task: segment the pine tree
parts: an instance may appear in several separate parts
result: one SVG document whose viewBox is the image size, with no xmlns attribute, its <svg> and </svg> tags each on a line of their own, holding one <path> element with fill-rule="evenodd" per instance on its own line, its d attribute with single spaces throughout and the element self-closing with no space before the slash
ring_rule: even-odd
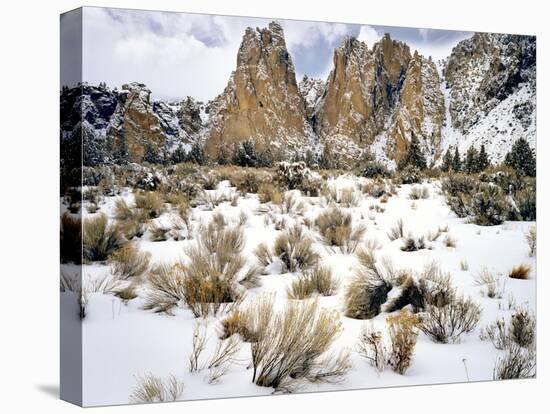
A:
<svg viewBox="0 0 550 414">
<path fill-rule="evenodd" d="M 478 161 L 477 159 L 478 169 L 479 171 L 483 171 L 487 169 L 490 165 L 490 162 L 488 158 L 488 154 L 486 152 L 484 144 L 482 144 L 478 155 Z"/>
<path fill-rule="evenodd" d="M 536 176 L 536 160 L 532 150 L 527 142 L 524 138 L 520 138 L 513 144 L 512 148 L 505 158 L 505 164 L 515 169 L 519 176 L 529 176 L 533 177 Z"/>
<path fill-rule="evenodd" d="M 184 148 L 182 144 L 180 143 L 178 147 L 176 148 L 172 154 L 171 159 L 172 163 L 174 164 L 178 164 L 184 162 L 186 159 L 187 155 Z"/>
<path fill-rule="evenodd" d="M 409 165 L 416 167 L 422 170 L 427 168 L 426 160 L 420 148 L 419 142 L 414 134 L 411 134 L 411 140 L 408 151 L 404 158 L 400 162 L 399 168 L 402 169 Z"/>
<path fill-rule="evenodd" d="M 196 163 L 200 165 L 204 165 L 206 162 L 206 158 L 203 149 L 200 145 L 199 143 L 194 143 L 191 149 L 191 150 L 188 155 L 188 161 Z"/>
<path fill-rule="evenodd" d="M 459 151 L 458 150 L 458 145 L 457 147 L 456 145 L 452 163 L 452 168 L 454 172 L 458 172 L 461 170 L 462 164 L 462 163 Z"/>
<path fill-rule="evenodd" d="M 468 149 L 466 155 L 466 157 L 464 167 L 464 171 L 468 173 L 476 173 L 479 171 L 477 163 L 478 159 L 478 153 L 476 149 L 475 149 L 473 145 L 471 145 Z"/>
<path fill-rule="evenodd" d="M 443 160 L 441 167 L 441 171 L 446 172 L 447 172 L 452 169 L 452 165 L 453 159 L 450 149 L 451 148 L 448 148 L 444 155 Z"/>
</svg>

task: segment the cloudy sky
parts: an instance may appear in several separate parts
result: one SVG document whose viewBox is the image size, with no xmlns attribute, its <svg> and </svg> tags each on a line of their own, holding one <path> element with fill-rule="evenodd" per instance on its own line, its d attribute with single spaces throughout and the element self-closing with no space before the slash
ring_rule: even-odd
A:
<svg viewBox="0 0 550 414">
<path fill-rule="evenodd" d="M 235 67 L 238 48 L 246 27 L 265 27 L 271 19 L 248 18 L 117 9 L 85 8 L 83 34 L 83 79 L 94 84 L 105 81 L 111 88 L 133 80 L 147 84 L 156 98 L 180 98 L 189 95 L 205 101 L 213 98 L 223 90 L 232 71 Z M 404 41 L 424 55 L 430 55 L 435 59 L 446 57 L 457 42 L 472 35 L 468 32 L 332 23 L 284 20 L 278 20 L 284 29 L 287 46 L 292 56 L 299 81 L 304 74 L 314 77 L 326 78 L 331 68 L 333 51 L 346 35 L 354 35 L 371 47 L 385 32 L 389 32 L 392 38 Z"/>
</svg>

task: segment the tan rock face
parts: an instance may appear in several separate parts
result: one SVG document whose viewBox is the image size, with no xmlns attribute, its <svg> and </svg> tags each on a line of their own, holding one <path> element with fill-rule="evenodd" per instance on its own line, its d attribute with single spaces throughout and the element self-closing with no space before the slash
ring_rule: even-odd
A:
<svg viewBox="0 0 550 414">
<path fill-rule="evenodd" d="M 159 120 L 153 111 L 152 105 L 150 97 L 151 91 L 141 84 L 135 83 L 123 85 L 121 93 L 119 97 L 120 103 L 114 115 L 118 122 L 114 122 L 107 134 L 111 138 L 113 151 L 115 153 L 126 153 L 128 162 L 135 162 L 139 163 L 148 157 L 157 157 L 163 153 L 165 144 L 165 136 L 162 131 Z"/>
<path fill-rule="evenodd" d="M 410 61 L 399 97 L 399 101 L 393 113 L 388 131 L 388 144 L 387 151 L 392 159 L 399 161 L 408 150 L 409 144 L 413 135 L 418 139 L 423 152 L 428 158 L 432 160 L 440 155 L 441 132 L 445 116 L 444 97 L 440 87 L 440 81 L 436 66 L 431 60 L 427 59 L 416 52 Z"/>
<path fill-rule="evenodd" d="M 392 40 L 388 34 L 374 45 L 371 51 L 365 43 L 353 38 L 346 38 L 341 47 L 335 50 L 333 61 L 333 69 L 330 74 L 325 97 L 317 116 L 319 121 L 318 132 L 322 140 L 338 136 L 349 139 L 361 146 L 365 146 L 371 143 L 376 135 L 383 129 L 386 120 L 395 104 L 404 79 L 408 64 L 411 58 L 409 47 L 403 43 Z"/>
<path fill-rule="evenodd" d="M 247 28 L 238 53 L 236 70 L 232 74 L 228 84 L 223 93 L 210 104 L 210 123 L 205 145 L 208 156 L 216 157 L 223 151 L 233 152 L 239 143 L 246 140 L 253 140 L 259 151 L 271 150 L 276 154 L 299 150 L 305 143 L 311 133 L 308 129 L 305 112 L 305 104 L 298 90 L 293 62 L 286 48 L 283 31 L 279 23 L 271 22 L 268 28 L 262 29 Z"/>
</svg>

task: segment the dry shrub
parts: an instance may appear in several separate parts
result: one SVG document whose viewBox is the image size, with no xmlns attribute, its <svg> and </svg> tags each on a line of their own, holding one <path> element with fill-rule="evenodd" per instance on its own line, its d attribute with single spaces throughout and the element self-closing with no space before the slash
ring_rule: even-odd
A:
<svg viewBox="0 0 550 414">
<path fill-rule="evenodd" d="M 259 262 L 264 268 L 270 265 L 274 260 L 272 255 L 271 250 L 265 243 L 261 243 L 255 248 L 254 253 Z"/>
<path fill-rule="evenodd" d="M 168 233 L 170 232 L 170 228 L 165 227 L 154 222 L 151 222 L 148 227 L 149 232 L 150 240 L 154 242 L 159 242 L 166 241 L 168 238 Z"/>
<path fill-rule="evenodd" d="M 293 272 L 299 269 L 305 269 L 314 265 L 319 261 L 319 256 L 313 249 L 313 241 L 305 235 L 303 228 L 298 225 L 293 226 L 293 227 L 281 234 L 276 238 L 273 250 L 275 255 L 282 261 L 285 272 Z"/>
<path fill-rule="evenodd" d="M 443 241 L 444 245 L 447 247 L 451 248 L 455 248 L 456 246 L 456 241 L 452 236 L 448 235 L 446 235 Z"/>
<path fill-rule="evenodd" d="M 409 196 L 410 199 L 413 200 L 428 199 L 430 196 L 429 188 L 425 186 L 418 185 L 414 185 L 411 189 Z"/>
<path fill-rule="evenodd" d="M 514 345 L 509 348 L 504 356 L 497 359 L 493 374 L 493 379 L 499 380 L 512 379 L 531 378 L 535 376 L 536 370 L 536 356 L 534 350 L 522 348 L 516 345 Z"/>
<path fill-rule="evenodd" d="M 318 301 L 302 301 L 290 302 L 284 310 L 277 313 L 273 311 L 273 298 L 265 295 L 249 308 L 250 330 L 256 339 L 251 345 L 253 369 L 253 382 L 259 386 L 271 387 L 281 391 L 291 392 L 302 382 L 337 382 L 343 378 L 351 366 L 348 353 L 331 354 L 327 352 L 334 341 L 341 331 L 341 324 L 336 313 L 318 307 Z"/>
<path fill-rule="evenodd" d="M 340 285 L 333 277 L 330 268 L 326 267 L 317 266 L 310 270 L 306 270 L 300 277 L 293 282 L 287 293 L 290 299 L 306 299 L 316 293 L 325 296 L 329 296 L 334 295 Z"/>
<path fill-rule="evenodd" d="M 189 373 L 197 372 L 203 368 L 200 364 L 200 358 L 202 354 L 206 347 L 206 333 L 207 335 L 206 327 L 203 323 L 197 322 L 194 326 L 193 330 L 192 339 L 192 348 L 191 353 L 189 356 Z"/>
<path fill-rule="evenodd" d="M 115 296 L 119 297 L 122 301 L 125 304 L 139 296 L 134 285 L 130 283 L 125 287 L 121 287 L 119 288 L 114 292 Z"/>
<path fill-rule="evenodd" d="M 261 203 L 266 203 L 271 202 L 271 203 L 279 205 L 283 203 L 283 194 L 281 190 L 276 186 L 270 183 L 262 183 L 258 189 L 258 198 Z"/>
<path fill-rule="evenodd" d="M 80 218 L 75 218 L 69 214 L 67 212 L 61 216 L 60 235 L 60 253 L 62 262 L 72 262 L 76 264 L 80 264 L 82 260 L 82 222 Z"/>
<path fill-rule="evenodd" d="M 529 250 L 529 254 L 532 258 L 536 253 L 537 240 L 536 233 L 536 227 L 534 226 L 529 229 L 525 236 L 528 244 Z"/>
<path fill-rule="evenodd" d="M 482 287 L 482 293 L 484 293 L 490 298 L 501 298 L 504 292 L 504 287 L 501 285 L 500 278 L 494 274 L 490 272 L 487 268 L 483 268 L 474 278 L 475 284 Z"/>
<path fill-rule="evenodd" d="M 144 309 L 160 313 L 166 313 L 171 314 L 172 309 L 177 306 L 185 298 L 184 283 L 184 273 L 181 265 L 175 265 L 171 266 L 165 265 L 161 265 L 154 268 L 147 274 L 146 285 L 148 289 L 145 298 L 145 302 Z"/>
<path fill-rule="evenodd" d="M 110 261 L 113 267 L 114 274 L 123 279 L 127 279 L 131 277 L 138 277 L 144 274 L 148 270 L 151 256 L 149 252 L 141 252 L 134 243 L 129 243 L 113 253 L 110 257 Z"/>
<path fill-rule="evenodd" d="M 164 202 L 161 196 L 157 192 L 151 191 L 140 191 L 134 195 L 135 203 L 137 208 L 141 210 L 145 216 L 151 219 L 159 217 L 165 210 Z"/>
<path fill-rule="evenodd" d="M 410 365 L 416 344 L 418 335 L 418 331 L 419 319 L 414 315 L 407 311 L 402 310 L 397 315 L 389 316 L 386 320 L 390 337 L 391 347 L 389 354 L 389 364 L 395 372 L 403 375 Z"/>
<path fill-rule="evenodd" d="M 460 269 L 463 271 L 468 271 L 469 269 L 469 265 L 467 261 L 463 259 L 463 260 L 460 261 Z"/>
<path fill-rule="evenodd" d="M 350 187 L 341 189 L 339 196 L 339 200 L 336 201 L 343 207 L 348 207 L 346 208 L 354 207 L 358 206 L 361 200 L 360 194 L 354 188 Z"/>
<path fill-rule="evenodd" d="M 512 316 L 511 320 L 510 333 L 511 340 L 521 347 L 533 347 L 535 343 L 536 323 L 535 317 L 526 309 L 518 309 Z"/>
<path fill-rule="evenodd" d="M 517 279 L 524 280 L 529 279 L 529 277 L 531 270 L 531 266 L 527 264 L 520 264 L 520 265 L 513 267 L 509 274 L 509 277 L 513 279 Z"/>
<path fill-rule="evenodd" d="M 107 217 L 102 213 L 96 217 L 84 220 L 82 241 L 83 247 L 83 258 L 88 261 L 105 261 L 112 253 L 123 245 L 123 241 L 120 233 L 116 227 L 109 225 Z"/>
<path fill-rule="evenodd" d="M 235 361 L 236 354 L 240 351 L 241 343 L 237 337 L 232 336 L 225 340 L 220 340 L 218 341 L 214 352 L 207 365 L 209 371 L 208 380 L 208 384 L 215 384 L 219 382 L 220 378 L 226 374 L 229 368 L 229 364 Z"/>
<path fill-rule="evenodd" d="M 345 298 L 346 316 L 356 319 L 371 319 L 380 313 L 381 307 L 387 300 L 388 292 L 392 289 L 392 285 L 390 281 L 389 271 L 387 266 L 379 266 L 376 262 L 372 251 L 365 251 L 361 250 L 358 254 L 360 265 L 351 281 L 347 287 L 345 294 Z"/>
<path fill-rule="evenodd" d="M 424 239 L 424 237 L 420 237 L 416 238 L 410 234 L 405 238 L 403 240 L 403 245 L 401 246 L 401 250 L 405 252 L 412 252 L 425 249 L 426 247 Z"/>
<path fill-rule="evenodd" d="M 166 380 L 151 374 L 137 377 L 137 384 L 129 398 L 130 402 L 135 404 L 144 403 L 162 402 L 175 401 L 180 398 L 183 392 L 184 384 L 172 375 Z"/>
<path fill-rule="evenodd" d="M 363 325 L 358 342 L 356 346 L 356 351 L 369 362 L 370 365 L 376 368 L 379 373 L 383 371 L 388 363 L 389 355 L 388 347 L 384 341 L 382 333 L 374 330 L 371 323 Z"/>
<path fill-rule="evenodd" d="M 455 297 L 451 302 L 443 306 L 427 305 L 419 328 L 434 341 L 440 343 L 458 343 L 461 335 L 472 331 L 478 323 L 481 315 L 481 308 L 471 300 L 463 297 Z"/>
<path fill-rule="evenodd" d="M 496 349 L 500 350 L 507 349 L 511 343 L 508 326 L 503 318 L 501 318 L 490 324 L 481 329 L 480 334 L 480 339 L 484 341 L 489 340 L 492 342 Z"/>
<path fill-rule="evenodd" d="M 390 241 L 394 241 L 404 237 L 404 229 L 403 220 L 399 219 L 394 227 L 393 226 L 387 234 Z"/>
<path fill-rule="evenodd" d="M 332 207 L 320 213 L 315 222 L 321 235 L 329 246 L 339 247 L 342 253 L 349 254 L 354 253 L 362 238 L 366 231 L 366 227 L 362 225 L 353 227 L 351 214 L 344 211 L 337 207 Z"/>
<path fill-rule="evenodd" d="M 114 217 L 116 220 L 123 221 L 131 220 L 134 216 L 133 210 L 131 209 L 123 198 L 118 198 L 115 200 L 114 211 Z"/>
<path fill-rule="evenodd" d="M 233 335 L 237 334 L 241 337 L 243 341 L 248 342 L 252 342 L 254 338 L 251 333 L 249 329 L 249 325 L 248 314 L 238 309 L 233 309 L 228 315 L 228 316 L 221 321 L 222 331 L 219 339 L 227 339 Z"/>
</svg>

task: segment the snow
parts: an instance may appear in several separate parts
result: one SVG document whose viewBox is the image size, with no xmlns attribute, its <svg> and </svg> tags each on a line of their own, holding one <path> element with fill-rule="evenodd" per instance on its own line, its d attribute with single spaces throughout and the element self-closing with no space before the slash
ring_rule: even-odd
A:
<svg viewBox="0 0 550 414">
<path fill-rule="evenodd" d="M 483 308 L 482 320 L 473 332 L 462 336 L 458 344 L 436 344 L 423 334 L 419 336 L 411 366 L 404 376 L 387 369 L 380 374 L 353 350 L 364 321 L 343 317 L 344 290 L 358 264 L 355 256 L 336 252 L 324 246 L 317 232 L 312 229 L 307 230 L 324 265 L 330 266 L 341 283 L 337 296 L 319 298 L 321 306 L 342 312 L 343 332 L 334 345 L 334 349 L 349 348 L 353 366 L 343 382 L 334 384 L 315 384 L 304 386 L 302 392 L 441 383 L 463 382 L 467 380 L 466 369 L 470 381 L 491 380 L 496 357 L 503 351 L 497 351 L 490 342 L 479 340 L 479 329 L 499 317 L 510 318 L 508 303 L 511 297 L 519 304 L 535 309 L 536 285 L 535 258 L 529 257 L 524 234 L 535 224 L 528 222 L 506 222 L 499 226 L 481 227 L 456 217 L 445 204 L 438 181 L 424 183 L 430 193 L 429 199 L 409 200 L 412 185 L 404 185 L 386 202 L 361 194 L 359 188 L 370 181 L 348 174 L 326 180 L 327 184 L 337 189 L 352 188 L 362 197 L 358 205 L 345 209 L 352 213 L 354 224 L 364 224 L 368 228 L 363 241 L 376 240 L 381 247 L 376 252 L 376 258 L 391 258 L 395 267 L 420 272 L 425 265 L 435 261 L 445 272 L 449 272 L 458 291 L 470 297 Z M 112 294 L 89 293 L 86 318 L 82 322 L 83 340 L 84 406 L 126 404 L 139 376 L 148 373 L 164 377 L 173 374 L 184 383 L 183 400 L 272 394 L 274 389 L 255 386 L 251 381 L 249 344 L 242 344 L 237 363 L 231 365 L 228 373 L 215 384 L 208 384 L 208 369 L 192 374 L 188 372 L 188 360 L 191 350 L 192 331 L 197 321 L 207 325 L 208 339 L 204 359 L 208 359 L 214 351 L 220 329 L 219 318 L 195 319 L 190 311 L 182 306 L 172 316 L 143 310 L 142 298 L 138 298 L 126 304 Z M 254 263 L 253 249 L 262 241 L 271 246 L 278 231 L 265 221 L 266 213 L 255 194 L 240 197 L 236 207 L 225 201 L 211 211 L 200 205 L 192 208 L 193 229 L 205 223 L 217 212 L 222 212 L 229 222 L 235 222 L 243 211 L 249 218 L 244 228 L 246 243 L 244 252 L 250 264 Z M 420 237 L 448 225 L 448 233 L 456 240 L 456 248 L 446 247 L 443 242 L 444 234 L 435 242 L 426 241 L 428 249 L 412 252 L 402 252 L 400 240 L 390 241 L 387 234 L 399 219 L 403 220 L 405 232 Z M 281 274 L 280 266 L 272 265 L 267 275 L 261 277 L 261 286 L 248 291 L 246 302 L 267 291 L 275 294 L 277 307 L 287 302 L 286 290 L 298 274 Z M 185 260 L 185 247 L 194 244 L 194 240 L 151 242 L 146 235 L 136 243 L 141 250 L 150 252 L 155 263 Z M 312 220 L 328 205 L 324 197 L 306 197 L 295 191 L 303 205 L 303 216 L 295 213 L 283 214 L 275 209 L 270 209 L 275 218 L 284 218 L 288 225 L 308 219 Z M 485 297 L 473 280 L 475 275 L 486 266 L 503 280 L 504 293 L 500 299 Z M 85 264 L 83 268 L 84 278 L 91 279 L 111 276 L 109 264 Z M 529 280 L 510 280 L 506 275 L 512 267 L 522 263 L 530 264 L 533 269 Z M 99 204 L 100 210 L 112 219 L 115 197 L 107 197 Z M 386 312 L 371 320 L 375 327 L 385 331 Z M 236 190 L 225 181 L 220 183 L 217 190 L 233 195 Z M 133 194 L 128 190 L 121 195 L 129 204 L 133 205 Z M 468 271 L 461 270 L 460 263 L 463 259 L 470 266 Z M 169 210 L 157 220 L 168 220 Z M 380 213 L 369 206 L 380 206 Z M 65 291 L 61 297 L 73 294 Z M 86 218 L 92 216 L 84 210 Z"/>
</svg>

